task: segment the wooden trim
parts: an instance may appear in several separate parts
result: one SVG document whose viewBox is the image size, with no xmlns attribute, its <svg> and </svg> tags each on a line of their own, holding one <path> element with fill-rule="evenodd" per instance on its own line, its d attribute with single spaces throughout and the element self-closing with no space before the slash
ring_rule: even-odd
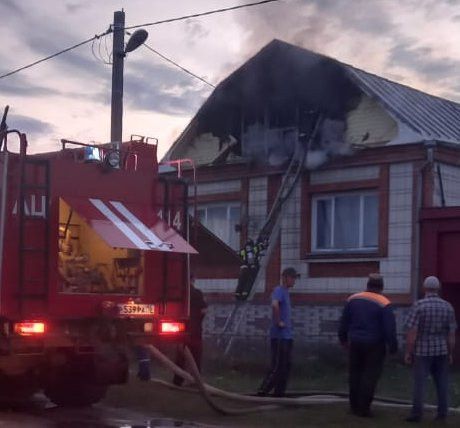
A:
<svg viewBox="0 0 460 428">
<path fill-rule="evenodd" d="M 318 263 L 313 262 L 309 263 L 309 278 L 342 277 L 367 277 L 369 274 L 379 272 L 380 268 L 380 264 L 379 261 L 363 261 L 359 262 L 330 262 Z"/>
<path fill-rule="evenodd" d="M 316 194 L 321 193 L 334 193 L 352 191 L 356 191 L 368 189 L 378 188 L 381 183 L 381 179 L 372 179 L 368 180 L 362 180 L 330 183 L 310 185 L 307 192 Z"/>
<path fill-rule="evenodd" d="M 386 257 L 388 253 L 388 237 L 389 211 L 390 173 L 390 166 L 388 164 L 380 166 L 379 189 L 379 257 Z"/>
<path fill-rule="evenodd" d="M 422 143 L 417 143 L 413 144 L 406 144 L 395 146 L 364 147 L 360 149 L 356 149 L 351 156 L 342 156 L 331 160 L 319 167 L 318 170 L 327 170 L 340 168 L 374 165 L 390 164 L 394 163 L 409 162 L 426 161 L 426 146 Z M 275 168 L 272 166 L 259 166 L 249 163 L 242 162 L 235 164 L 211 165 L 202 165 L 197 168 L 198 173 L 197 175 L 199 183 L 210 182 L 214 182 L 216 178 L 216 171 L 220 180 L 237 179 L 241 179 L 241 177 L 255 177 L 282 174 L 285 170 L 285 166 Z M 434 148 L 434 160 L 439 162 L 459 166 L 460 164 L 459 148 L 440 143 Z M 193 174 L 192 170 L 185 169 L 181 171 L 184 178 L 192 178 Z M 176 173 L 171 173 L 171 175 L 176 175 Z"/>
<path fill-rule="evenodd" d="M 460 166 L 460 160 L 459 151 L 460 147 L 454 147 L 450 146 L 448 147 L 441 145 L 437 145 L 434 149 L 434 159 L 435 161 L 443 163 L 454 166 Z"/>
<path fill-rule="evenodd" d="M 363 252 L 357 251 L 351 252 L 353 251 L 347 252 L 318 252 L 312 253 L 302 254 L 303 259 L 308 260 L 329 260 L 333 259 L 337 260 L 346 259 L 376 259 L 380 258 L 380 254 L 378 250 L 372 252 Z"/>
<path fill-rule="evenodd" d="M 196 204 L 202 204 L 216 202 L 234 202 L 232 201 L 239 202 L 241 199 L 241 192 L 231 192 L 227 193 L 219 193 L 204 195 L 198 195 L 196 198 Z M 194 199 L 192 196 L 188 199 Z"/>
<path fill-rule="evenodd" d="M 341 182 L 313 185 L 309 184 L 310 175 L 306 173 L 303 178 L 301 187 L 302 191 L 301 202 L 301 215 L 305 220 L 301 226 L 301 238 L 300 259 L 320 259 L 343 258 L 365 258 L 386 257 L 388 252 L 388 233 L 389 211 L 389 164 L 380 165 L 379 177 L 377 179 Z M 352 252 L 312 253 L 311 229 L 312 227 L 312 198 L 319 193 L 336 193 L 340 192 L 365 190 L 368 189 L 373 189 L 377 190 L 379 198 L 379 235 L 378 250 L 366 253 L 358 252 Z"/>
<path fill-rule="evenodd" d="M 420 220 L 427 221 L 441 219 L 449 218 L 456 219 L 460 216 L 460 207 L 457 206 L 453 207 L 435 207 L 425 208 L 421 210 L 420 216 Z"/>
<path fill-rule="evenodd" d="M 367 147 L 353 153 L 352 156 L 344 157 L 340 157 L 332 160 L 319 169 L 344 168 L 342 167 L 362 166 L 371 164 L 375 165 L 396 163 L 417 161 L 426 159 L 426 146 L 422 143 L 417 143 L 413 144 L 408 144 L 393 146 Z"/>
</svg>

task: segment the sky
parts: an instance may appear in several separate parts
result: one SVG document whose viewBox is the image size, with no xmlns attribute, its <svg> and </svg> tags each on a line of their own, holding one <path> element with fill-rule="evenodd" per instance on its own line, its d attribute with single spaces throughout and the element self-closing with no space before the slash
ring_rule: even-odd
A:
<svg viewBox="0 0 460 428">
<path fill-rule="evenodd" d="M 214 86 L 275 38 L 318 52 L 367 71 L 438 96 L 460 102 L 460 0 L 282 0 L 262 5 L 176 22 L 144 27 L 149 33 L 146 44 Z M 111 64 L 112 39 L 109 35 L 33 67 L 0 80 L 0 113 L 9 104 L 8 126 L 27 133 L 30 153 L 60 149 L 61 138 L 87 143 L 104 143 L 110 141 Z M 0 75 L 4 74 L 83 41 L 108 29 L 113 20 L 114 11 L 125 9 L 127 27 L 249 3 L 253 0 L 0 0 L 0 14 L 2 21 L 0 28 Z M 123 138 L 127 140 L 134 134 L 158 139 L 158 153 L 161 158 L 214 89 L 167 62 L 142 45 L 124 59 L 124 99 Z"/>
</svg>

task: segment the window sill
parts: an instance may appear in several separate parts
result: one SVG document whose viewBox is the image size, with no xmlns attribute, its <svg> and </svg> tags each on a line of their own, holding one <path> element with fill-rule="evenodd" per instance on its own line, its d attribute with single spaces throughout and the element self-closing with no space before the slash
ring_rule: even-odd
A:
<svg viewBox="0 0 460 428">
<path fill-rule="evenodd" d="M 383 256 L 380 251 L 376 250 L 377 251 L 370 251 L 362 252 L 358 251 L 350 252 L 327 252 L 321 253 L 323 252 L 308 253 L 304 255 L 304 259 L 309 260 L 318 260 L 325 259 L 323 260 L 340 259 L 340 260 L 347 259 L 345 260 L 352 259 L 375 259 L 375 260 L 379 259 Z"/>
</svg>

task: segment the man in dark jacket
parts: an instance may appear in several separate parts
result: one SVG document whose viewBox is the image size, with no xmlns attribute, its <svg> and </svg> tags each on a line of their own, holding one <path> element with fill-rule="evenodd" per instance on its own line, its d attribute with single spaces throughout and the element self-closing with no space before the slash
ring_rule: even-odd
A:
<svg viewBox="0 0 460 428">
<path fill-rule="evenodd" d="M 371 416 L 370 409 L 376 386 L 382 371 L 387 345 L 390 353 L 396 353 L 397 349 L 396 326 L 394 314 L 389 300 L 382 295 L 383 287 L 383 277 L 377 274 L 371 274 L 368 279 L 366 291 L 350 296 L 343 310 L 338 334 L 340 342 L 349 352 L 349 398 L 351 412 L 358 416 L 366 417 Z"/>
</svg>

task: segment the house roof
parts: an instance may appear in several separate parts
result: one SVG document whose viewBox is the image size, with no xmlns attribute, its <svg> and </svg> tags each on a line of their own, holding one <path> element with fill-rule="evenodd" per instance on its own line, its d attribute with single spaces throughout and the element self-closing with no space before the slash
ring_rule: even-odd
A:
<svg viewBox="0 0 460 428">
<path fill-rule="evenodd" d="M 350 76 L 366 94 L 377 99 L 392 115 L 411 128 L 425 140 L 437 140 L 449 142 L 460 143 L 460 104 L 422 92 L 413 88 L 394 82 L 348 65 L 343 64 Z"/>
<path fill-rule="evenodd" d="M 219 127 L 223 124 L 228 127 L 230 119 L 224 112 L 229 105 L 250 105 L 255 99 L 266 97 L 268 91 L 280 98 L 309 96 L 323 108 L 329 109 L 332 116 L 337 115 L 356 94 L 365 94 L 376 101 L 397 121 L 404 124 L 411 131 L 410 143 L 431 140 L 460 144 L 460 104 L 452 101 L 431 95 L 359 69 L 331 58 L 279 40 L 273 40 L 219 84 L 183 132 L 165 155 L 166 159 L 175 157 L 175 153 L 185 144 L 190 143 L 194 138 L 202 133 L 202 121 L 219 121 Z M 299 85 L 305 85 L 299 92 Z"/>
</svg>

